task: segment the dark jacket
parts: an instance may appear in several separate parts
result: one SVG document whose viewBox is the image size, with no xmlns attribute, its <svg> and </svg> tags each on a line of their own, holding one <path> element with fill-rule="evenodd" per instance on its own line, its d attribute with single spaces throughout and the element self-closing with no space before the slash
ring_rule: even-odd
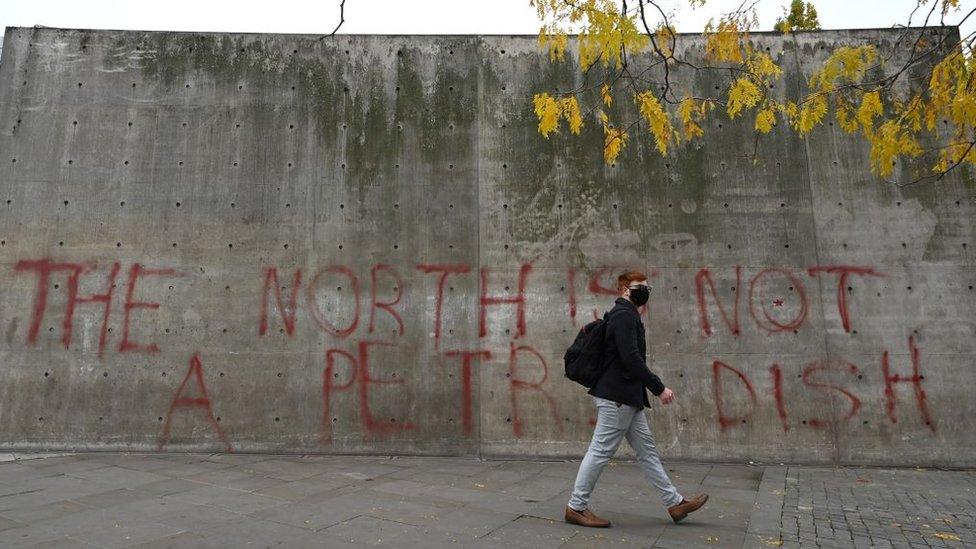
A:
<svg viewBox="0 0 976 549">
<path fill-rule="evenodd" d="M 597 383 L 589 392 L 591 395 L 640 408 L 650 405 L 644 388 L 649 390 L 656 396 L 664 392 L 665 386 L 659 377 L 650 371 L 646 364 L 646 351 L 645 330 L 636 306 L 629 299 L 618 297 L 608 319 L 604 355 L 606 370 Z"/>
</svg>

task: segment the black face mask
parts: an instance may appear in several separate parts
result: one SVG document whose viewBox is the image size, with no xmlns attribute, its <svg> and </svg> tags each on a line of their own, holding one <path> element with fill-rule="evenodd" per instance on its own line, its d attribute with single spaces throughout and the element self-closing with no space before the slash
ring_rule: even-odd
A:
<svg viewBox="0 0 976 549">
<path fill-rule="evenodd" d="M 635 306 L 639 307 L 644 305 L 648 302 L 650 290 L 646 287 L 640 287 L 636 288 L 630 288 L 630 299 Z"/>
</svg>

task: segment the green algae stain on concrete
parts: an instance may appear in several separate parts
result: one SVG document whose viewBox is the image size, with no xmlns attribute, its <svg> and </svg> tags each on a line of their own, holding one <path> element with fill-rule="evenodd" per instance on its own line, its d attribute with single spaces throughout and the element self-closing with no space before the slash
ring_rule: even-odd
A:
<svg viewBox="0 0 976 549">
<path fill-rule="evenodd" d="M 206 36 L 159 33 L 139 35 L 135 49 L 141 52 L 143 77 L 173 91 L 201 77 L 211 78 L 228 100 L 253 109 L 257 103 L 273 103 L 296 108 L 300 115 L 313 120 L 322 158 L 339 158 L 334 167 L 340 178 L 363 199 L 368 188 L 392 183 L 403 159 L 405 140 L 417 139 L 422 162 L 450 166 L 473 161 L 477 105 L 477 65 L 470 63 L 453 67 L 435 66 L 433 76 L 423 76 L 417 68 L 424 64 L 424 48 L 405 48 L 397 52 L 393 85 L 383 59 L 366 44 L 356 44 L 352 54 L 337 45 L 304 39 L 301 50 L 271 39 L 240 36 Z M 476 55 L 478 42 L 470 41 L 469 47 L 459 46 L 468 57 Z M 115 49 L 129 48 L 123 37 Z M 434 177 L 432 183 L 443 184 L 447 179 Z M 429 47 L 448 47 L 443 42 Z"/>
<path fill-rule="evenodd" d="M 485 113 L 499 134 L 499 141 L 490 158 L 493 167 L 501 167 L 499 187 L 510 212 L 508 228 L 515 241 L 545 243 L 553 247 L 560 247 L 575 266 L 587 267 L 585 246 L 594 240 L 610 239 L 612 235 L 628 232 L 645 238 L 644 201 L 640 194 L 644 177 L 638 163 L 632 161 L 606 166 L 602 155 L 603 131 L 595 115 L 585 118 L 581 135 L 572 135 L 565 126 L 547 139 L 537 132 L 537 120 L 532 105 L 532 94 L 555 89 L 572 89 L 580 85 L 574 62 L 550 63 L 540 55 L 523 71 L 524 79 L 515 92 L 503 93 L 486 107 L 502 111 Z M 486 62 L 483 72 L 483 86 L 487 89 L 505 90 L 505 84 L 490 64 Z M 621 118 L 634 114 L 625 104 Z M 600 213 L 613 209 L 612 219 Z"/>
</svg>

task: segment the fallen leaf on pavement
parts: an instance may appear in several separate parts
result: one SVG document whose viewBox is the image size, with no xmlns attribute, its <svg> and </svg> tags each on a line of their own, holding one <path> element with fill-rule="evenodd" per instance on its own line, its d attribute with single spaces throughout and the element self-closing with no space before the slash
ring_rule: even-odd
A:
<svg viewBox="0 0 976 549">
<path fill-rule="evenodd" d="M 952 524 L 952 520 L 947 518 L 939 518 L 935 519 L 946 524 Z"/>
<path fill-rule="evenodd" d="M 476 483 L 475 486 L 479 488 L 485 488 L 485 486 L 484 484 Z"/>
<path fill-rule="evenodd" d="M 943 540 L 960 541 L 960 539 L 957 535 L 949 533 L 937 532 L 933 534 L 933 537 Z"/>
</svg>

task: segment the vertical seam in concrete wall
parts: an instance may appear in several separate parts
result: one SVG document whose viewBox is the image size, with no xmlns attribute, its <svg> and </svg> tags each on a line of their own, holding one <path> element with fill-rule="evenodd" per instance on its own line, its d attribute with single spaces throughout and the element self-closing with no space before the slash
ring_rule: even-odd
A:
<svg viewBox="0 0 976 549">
<path fill-rule="evenodd" d="M 811 172 L 812 164 L 808 138 L 804 137 L 802 141 L 806 164 L 807 188 L 811 209 L 811 219 L 813 242 L 813 247 L 815 255 L 815 263 L 820 266 L 820 242 L 818 236 L 818 225 L 815 217 L 813 179 Z M 818 290 L 817 306 L 819 307 L 821 320 L 824 324 L 822 332 L 824 353 L 824 360 L 830 361 L 829 339 L 826 327 L 823 300 L 823 277 L 815 277 Z M 833 445 L 832 452 L 832 462 L 837 465 L 841 456 L 836 421 L 828 421 L 828 426 Z M 794 44 L 793 53 L 796 73 L 803 76 L 802 67 L 799 58 L 799 45 L 795 39 L 795 35 L 791 35 Z M 829 399 L 831 416 L 834 417 L 835 408 L 833 399 Z"/>
<path fill-rule="evenodd" d="M 476 141 L 475 145 L 476 201 L 475 210 L 478 216 L 477 221 L 474 225 L 477 232 L 476 270 L 475 277 L 480 282 L 480 274 L 482 265 L 481 248 L 481 233 L 482 211 L 481 207 L 482 179 L 481 161 L 483 156 L 482 139 L 484 111 L 484 85 L 483 78 L 484 66 L 482 61 L 485 51 L 485 39 L 479 36 L 475 49 L 478 53 L 477 91 L 476 100 L 477 116 L 475 121 Z M 476 378 L 477 386 L 476 390 L 477 397 L 474 401 L 474 408 L 473 412 L 477 418 L 475 449 L 476 458 L 482 459 L 483 432 L 482 395 L 484 368 L 479 357 L 479 365 Z M 480 301 L 476 306 L 480 307 Z M 478 333 L 476 327 L 474 333 Z"/>
</svg>

